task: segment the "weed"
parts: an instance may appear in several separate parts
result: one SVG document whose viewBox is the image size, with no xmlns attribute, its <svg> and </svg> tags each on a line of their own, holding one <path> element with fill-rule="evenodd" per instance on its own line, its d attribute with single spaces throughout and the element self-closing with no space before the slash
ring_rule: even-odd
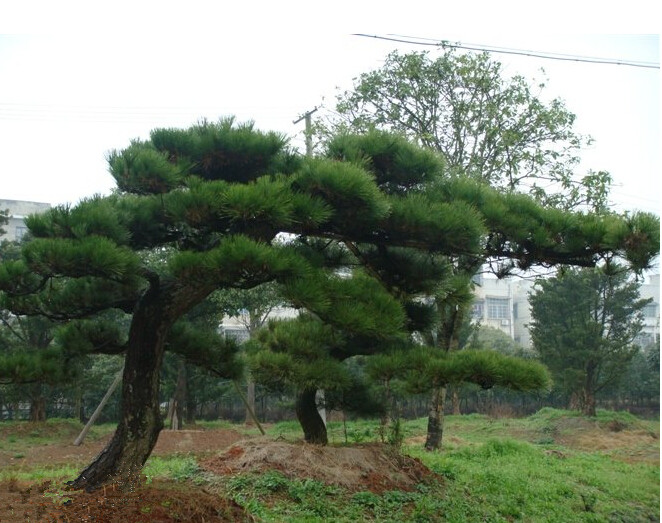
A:
<svg viewBox="0 0 662 523">
<path fill-rule="evenodd" d="M 195 458 L 188 456 L 184 457 L 178 456 L 164 458 L 158 457 L 151 457 L 147 462 L 143 472 L 150 483 L 155 477 L 169 478 L 179 482 L 195 478 L 200 473 L 200 469 Z"/>
</svg>

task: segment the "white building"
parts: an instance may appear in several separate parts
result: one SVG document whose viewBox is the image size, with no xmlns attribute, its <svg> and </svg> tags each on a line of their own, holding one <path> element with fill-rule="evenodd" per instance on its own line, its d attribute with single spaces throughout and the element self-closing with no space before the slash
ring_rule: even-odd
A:
<svg viewBox="0 0 662 523">
<path fill-rule="evenodd" d="M 531 313 L 529 303 L 529 295 L 535 282 L 533 279 L 510 278 L 501 280 L 487 277 L 476 278 L 475 299 L 473 307 L 473 318 L 484 325 L 500 329 L 525 348 L 530 348 L 532 344 L 528 326 L 531 321 Z M 660 274 L 649 276 L 648 281 L 640 286 L 640 294 L 642 298 L 652 298 L 652 302 L 643 309 L 644 317 L 644 327 L 638 341 L 642 345 L 654 342 L 660 332 Z"/>
<path fill-rule="evenodd" d="M 0 235 L 0 239 L 5 239 L 10 241 L 19 240 L 27 233 L 27 228 L 24 222 L 25 217 L 30 214 L 34 214 L 44 212 L 52 206 L 48 203 L 13 200 L 8 200 L 0 199 L 0 211 L 8 211 L 9 219 L 8 224 L 1 227 L 7 232 L 3 235 Z"/>
<path fill-rule="evenodd" d="M 644 315 L 644 327 L 639 337 L 639 343 L 643 346 L 656 342 L 657 338 L 660 334 L 660 274 L 649 276 L 649 281 L 641 286 L 640 294 L 642 298 L 652 298 L 651 304 L 646 305 L 643 311 Z"/>
</svg>

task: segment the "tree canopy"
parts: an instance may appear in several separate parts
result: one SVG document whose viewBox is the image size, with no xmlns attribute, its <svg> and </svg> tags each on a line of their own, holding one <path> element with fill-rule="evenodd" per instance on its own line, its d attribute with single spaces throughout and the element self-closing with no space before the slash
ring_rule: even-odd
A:
<svg viewBox="0 0 662 523">
<path fill-rule="evenodd" d="M 528 192 L 541 202 L 568 209 L 583 204 L 597 210 L 606 209 L 610 177 L 608 173 L 600 171 L 577 176 L 580 149 L 591 143 L 591 138 L 579 134 L 573 129 L 575 115 L 567 109 L 563 100 L 556 98 L 546 103 L 542 95 L 545 88 L 544 80 L 533 85 L 522 76 L 507 77 L 502 66 L 487 53 L 462 52 L 453 47 L 442 46 L 434 57 L 430 52 L 390 53 L 380 68 L 363 73 L 356 78 L 353 88 L 340 94 L 329 124 L 319 125 L 324 131 L 348 128 L 358 133 L 375 128 L 401 133 L 425 147 L 440 152 L 453 175 L 466 176 L 498 188 Z"/>
<path fill-rule="evenodd" d="M 285 297 L 296 306 L 308 310 L 325 323 L 358 337 L 383 336 L 405 328 L 410 310 L 399 298 L 398 290 L 415 293 L 408 280 L 395 278 L 393 274 L 405 273 L 408 264 L 385 266 L 398 257 L 382 255 L 400 249 L 416 249 L 421 261 L 436 270 L 428 257 L 438 255 L 482 256 L 486 248 L 491 254 L 514 259 L 519 265 L 569 263 L 590 266 L 603 256 L 622 255 L 634 268 L 644 269 L 659 250 L 659 221 L 650 215 L 600 216 L 546 209 L 523 195 L 504 195 L 475 181 L 459 180 L 446 175 L 443 163 L 427 150 L 383 133 L 341 138 L 356 151 L 343 157 L 306 158 L 289 151 L 284 137 L 226 119 L 216 123 L 203 121 L 187 129 L 155 129 L 147 141 L 134 141 L 126 149 L 109 153 L 110 172 L 117 181 L 118 192 L 108 197 L 93 196 L 74 206 L 60 206 L 25 220 L 34 238 L 23 246 L 21 259 L 0 264 L 0 286 L 6 308 L 18 315 L 38 315 L 67 322 L 68 340 L 82 352 L 125 354 L 121 421 L 106 450 L 73 482 L 75 487 L 95 487 L 117 475 L 128 480 L 140 469 L 152 450 L 162 425 L 158 402 L 159 373 L 167 347 L 183 347 L 191 358 L 210 359 L 202 353 L 199 333 L 180 324 L 184 315 L 218 288 L 251 288 L 272 280 L 281 283 Z M 351 253 L 358 264 L 348 283 L 327 267 L 324 245 L 333 243 Z M 128 314 L 129 328 L 121 333 L 112 314 Z M 285 233 L 297 237 L 297 242 L 275 241 Z M 364 144 L 370 142 L 383 151 L 380 156 Z M 366 289 L 361 296 L 354 296 L 359 282 Z M 230 363 L 221 365 L 220 372 L 234 368 Z M 148 254 L 157 252 L 158 264 Z"/>
<path fill-rule="evenodd" d="M 579 408 L 587 415 L 595 415 L 595 395 L 622 377 L 628 371 L 628 364 L 637 353 L 639 349 L 634 342 L 642 327 L 642 310 L 649 300 L 640 299 L 638 282 L 629 280 L 627 272 L 612 264 L 608 264 L 592 269 L 576 269 L 564 268 L 553 278 L 539 280 L 530 297 L 532 320 L 530 331 L 534 347 L 541 359 L 553 372 L 558 384 L 571 400 L 571 407 Z"/>
</svg>

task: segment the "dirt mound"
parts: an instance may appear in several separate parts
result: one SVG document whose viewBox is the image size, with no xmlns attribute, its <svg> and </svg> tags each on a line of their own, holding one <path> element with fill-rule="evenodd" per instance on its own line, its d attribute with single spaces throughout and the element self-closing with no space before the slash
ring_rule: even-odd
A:
<svg viewBox="0 0 662 523">
<path fill-rule="evenodd" d="M 301 479 L 310 478 L 324 483 L 343 487 L 353 492 L 369 490 L 376 493 L 392 490 L 412 491 L 419 483 L 439 478 L 417 459 L 399 454 L 386 445 L 374 444 L 346 447 L 312 445 L 304 443 L 292 443 L 262 439 L 247 439 L 238 442 L 220 455 L 201 462 L 201 467 L 217 475 L 223 475 L 250 472 L 262 472 L 268 470 L 277 470 L 290 479 Z"/>
<path fill-rule="evenodd" d="M 91 493 L 58 491 L 53 490 L 49 482 L 38 485 L 22 485 L 14 481 L 0 483 L 0 496 L 5 506 L 0 506 L 0 522 L 24 522 L 28 521 L 57 522 L 90 521 L 108 523 L 121 522 L 125 523 L 144 522 L 220 522 L 241 521 L 246 518 L 243 509 L 231 501 L 203 491 L 199 489 L 185 488 L 178 489 L 176 485 L 166 483 L 140 487 L 130 492 L 124 492 L 112 486 Z"/>
</svg>

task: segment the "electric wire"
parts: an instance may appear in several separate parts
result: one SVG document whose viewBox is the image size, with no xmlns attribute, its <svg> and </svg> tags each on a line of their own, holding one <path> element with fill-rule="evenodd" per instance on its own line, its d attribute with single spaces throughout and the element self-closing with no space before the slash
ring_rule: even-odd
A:
<svg viewBox="0 0 662 523">
<path fill-rule="evenodd" d="M 554 60 L 579 62 L 612 65 L 619 65 L 633 67 L 656 69 L 660 68 L 659 63 L 627 60 L 623 60 L 608 58 L 588 57 L 544 52 L 513 49 L 475 44 L 452 43 L 448 41 L 406 36 L 394 35 L 384 36 L 361 33 L 354 33 L 353 36 L 363 37 L 409 44 L 436 47 L 445 47 L 465 50 L 516 55 Z"/>
</svg>

